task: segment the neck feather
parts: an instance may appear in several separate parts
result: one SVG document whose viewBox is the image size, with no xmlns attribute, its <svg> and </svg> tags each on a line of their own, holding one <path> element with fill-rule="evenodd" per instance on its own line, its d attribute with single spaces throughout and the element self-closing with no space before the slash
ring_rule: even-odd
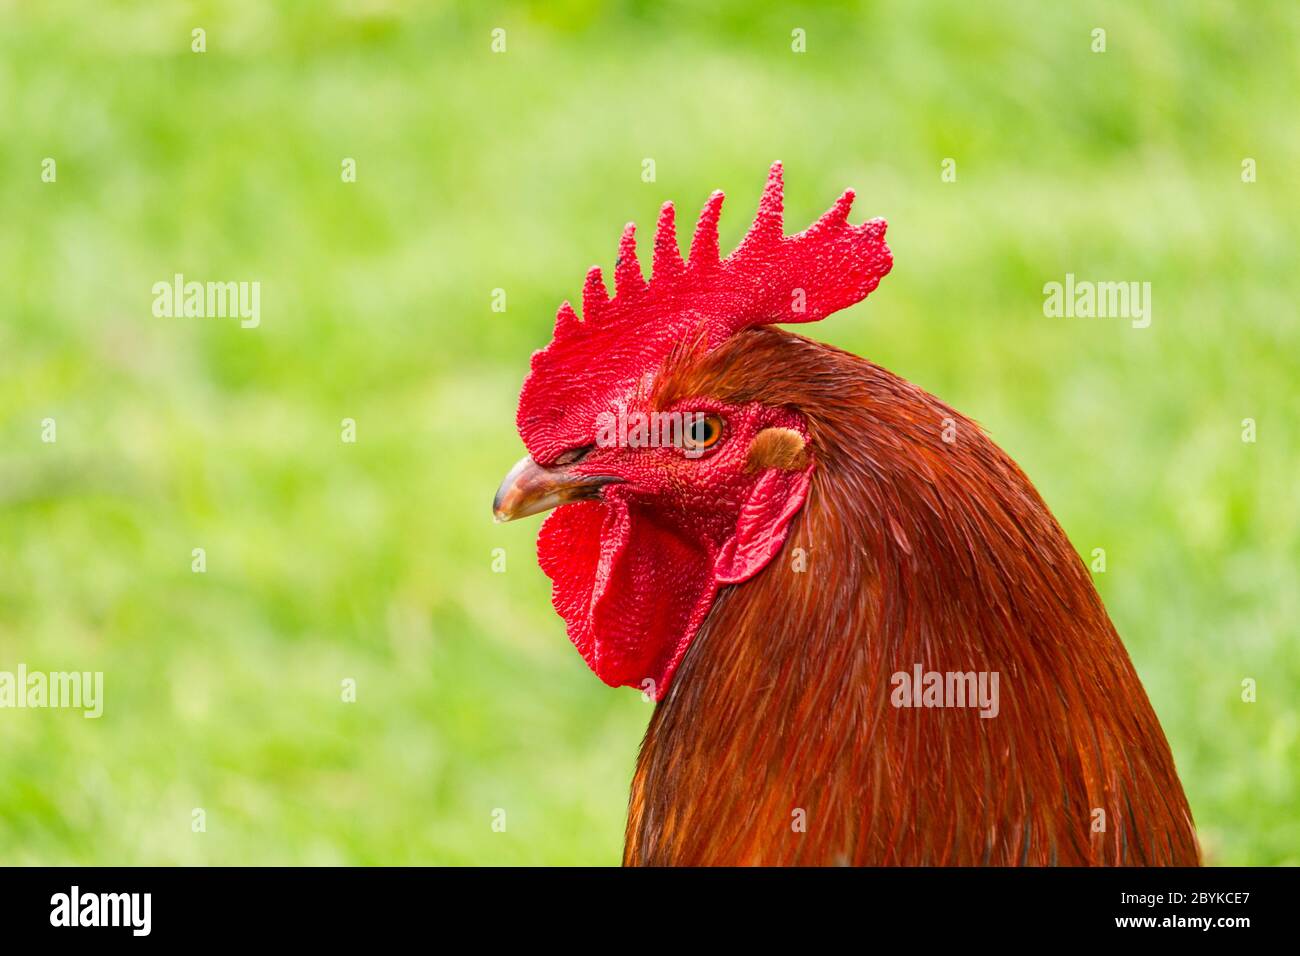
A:
<svg viewBox="0 0 1300 956">
<path fill-rule="evenodd" d="M 624 862 L 642 864 L 1195 864 L 1197 850 L 1189 812 L 1167 744 L 1134 669 L 1076 552 L 1026 477 L 973 423 L 918 388 L 854 356 L 774 329 L 752 333 L 742 352 L 715 360 L 730 376 L 731 397 L 753 396 L 800 410 L 808 424 L 816 467 L 809 497 L 778 556 L 756 578 L 721 593 L 647 731 L 633 785 Z M 906 706 L 900 688 L 916 689 L 918 670 L 941 675 L 943 706 Z M 997 707 L 956 705 L 964 690 L 997 690 Z M 761 360 L 767 351 L 785 359 L 777 376 Z"/>
</svg>

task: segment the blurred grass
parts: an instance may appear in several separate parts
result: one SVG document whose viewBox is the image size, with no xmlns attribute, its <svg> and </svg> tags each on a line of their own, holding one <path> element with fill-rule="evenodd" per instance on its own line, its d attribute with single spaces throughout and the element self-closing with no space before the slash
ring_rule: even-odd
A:
<svg viewBox="0 0 1300 956">
<path fill-rule="evenodd" d="M 1082 554 L 1104 546 L 1110 567 L 1097 581 L 1167 730 L 1211 862 L 1300 864 L 1298 465 L 1300 127 L 1294 118 L 1300 14 L 1294 6 L 1202 3 L 718 5 L 578 2 L 456 5 L 303 3 L 0 4 L 0 668 L 104 670 L 106 711 L 98 722 L 68 711 L 0 711 L 0 863 L 616 863 L 629 778 L 648 708 L 634 692 L 605 689 L 569 647 L 533 555 L 534 522 L 494 527 L 486 503 L 520 450 L 512 411 L 530 351 L 547 341 L 554 310 L 594 260 L 609 266 L 624 221 L 650 226 L 660 202 L 676 198 L 684 220 L 715 186 L 728 190 L 724 245 L 744 232 L 770 160 L 787 162 L 787 225 L 797 229 L 853 184 L 860 217 L 886 215 L 897 267 L 870 300 L 808 331 L 892 368 L 980 420 L 1032 476 Z M 262 325 L 151 316 L 152 285 L 180 271 L 190 278 L 262 282 Z M 1043 318 L 1042 285 L 1065 276 L 1152 282 L 1154 323 Z M 942 158 L 957 159 L 958 182 L 940 183 Z M 208 573 L 190 573 L 193 547 L 206 548 Z M 193 27 L 207 29 L 207 53 L 189 52 Z M 1258 161 L 1258 183 L 1240 182 L 1242 158 Z M 1240 441 L 1242 418 L 1258 420 L 1258 443 Z M 490 53 L 492 28 L 507 29 L 507 53 Z M 1107 53 L 1090 53 L 1092 28 L 1107 29 Z M 357 420 L 357 444 L 340 442 L 341 419 Z M 40 182 L 42 158 L 57 159 L 57 183 Z M 358 182 L 340 182 L 342 158 L 356 158 Z M 1244 677 L 1258 680 L 1258 702 L 1240 702 Z M 792 28 L 807 30 L 807 53 L 790 52 Z M 357 703 L 339 702 L 343 679 L 357 680 Z M 45 417 L 57 420 L 58 443 L 40 442 Z M 207 811 L 207 833 L 190 832 L 194 807 Z M 507 290 L 508 311 L 490 311 L 492 289 Z M 492 573 L 492 549 L 505 548 L 507 572 Z M 656 160 L 657 182 L 641 182 L 643 158 Z M 507 810 L 507 832 L 492 831 L 493 809 Z"/>
</svg>

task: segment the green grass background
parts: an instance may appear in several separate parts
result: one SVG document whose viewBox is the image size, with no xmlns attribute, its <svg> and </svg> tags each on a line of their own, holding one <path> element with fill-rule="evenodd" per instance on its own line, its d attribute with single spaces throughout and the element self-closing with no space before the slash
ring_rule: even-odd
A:
<svg viewBox="0 0 1300 956">
<path fill-rule="evenodd" d="M 547 342 L 555 309 L 594 261 L 610 267 L 622 223 L 637 219 L 647 237 L 660 202 L 674 198 L 686 224 L 712 188 L 725 188 L 724 247 L 743 234 L 771 160 L 786 161 L 788 228 L 801 228 L 850 184 L 859 190 L 856 217 L 887 216 L 897 266 L 869 301 L 805 330 L 892 368 L 979 420 L 1031 475 L 1082 554 L 1105 547 L 1109 569 L 1096 580 L 1168 733 L 1211 863 L 1300 864 L 1300 549 L 1298 513 L 1300 123 L 1300 8 L 1288 3 L 721 3 L 438 4 L 304 1 L 285 3 L 0 3 L 0 668 L 104 670 L 106 711 L 98 722 L 71 711 L 0 711 L 0 863 L 613 864 L 619 859 L 627 785 L 650 705 L 599 683 L 568 644 L 534 557 L 536 519 L 495 527 L 488 505 L 500 477 L 522 452 L 512 415 L 530 352 Z M 1153 324 L 1043 317 L 1042 285 L 1065 276 L 1152 282 Z M 153 317 L 151 285 L 179 272 L 193 280 L 260 280 L 262 323 Z M 207 549 L 207 574 L 190 573 L 193 547 Z M 190 52 L 192 28 L 207 29 L 207 53 Z M 42 158 L 57 159 L 57 183 L 40 181 Z M 492 28 L 506 29 L 507 53 L 490 52 Z M 358 182 L 341 182 L 342 158 L 356 158 Z M 357 703 L 340 702 L 342 679 L 357 680 Z M 339 440 L 344 417 L 357 420 L 357 443 Z M 940 182 L 943 158 L 957 160 L 957 182 Z M 41 442 L 42 419 L 57 420 L 57 443 Z M 1241 182 L 1243 158 L 1256 159 L 1258 182 Z M 1240 700 L 1244 677 L 1258 681 L 1257 702 Z M 807 53 L 791 52 L 792 29 L 806 30 Z M 1107 52 L 1090 52 L 1095 27 L 1107 30 Z M 1245 417 L 1257 420 L 1258 442 L 1240 440 Z M 507 290 L 507 312 L 490 311 L 494 288 Z M 192 809 L 206 810 L 207 832 L 191 832 Z"/>
</svg>

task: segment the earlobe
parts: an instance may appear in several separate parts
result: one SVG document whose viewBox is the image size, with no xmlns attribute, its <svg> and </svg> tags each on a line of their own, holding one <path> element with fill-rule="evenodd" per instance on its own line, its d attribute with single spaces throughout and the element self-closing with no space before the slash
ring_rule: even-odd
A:
<svg viewBox="0 0 1300 956">
<path fill-rule="evenodd" d="M 740 513 L 734 535 L 728 539 L 718 554 L 714 564 L 714 576 L 719 585 L 740 583 L 752 577 L 760 571 L 776 556 L 783 544 L 791 522 L 805 501 L 811 480 L 812 467 L 805 464 L 803 471 L 783 470 L 771 467 L 756 483 Z"/>
</svg>

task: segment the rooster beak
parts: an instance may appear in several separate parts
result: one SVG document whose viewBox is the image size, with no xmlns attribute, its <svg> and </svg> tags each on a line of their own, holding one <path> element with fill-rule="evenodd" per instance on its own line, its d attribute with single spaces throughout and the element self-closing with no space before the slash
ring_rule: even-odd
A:
<svg viewBox="0 0 1300 956">
<path fill-rule="evenodd" d="M 577 474 L 572 469 L 572 465 L 541 467 L 529 456 L 525 456 L 507 474 L 496 493 L 493 504 L 494 521 L 504 522 L 544 512 L 563 504 L 595 498 L 603 485 L 623 481 L 615 476 Z"/>
</svg>

